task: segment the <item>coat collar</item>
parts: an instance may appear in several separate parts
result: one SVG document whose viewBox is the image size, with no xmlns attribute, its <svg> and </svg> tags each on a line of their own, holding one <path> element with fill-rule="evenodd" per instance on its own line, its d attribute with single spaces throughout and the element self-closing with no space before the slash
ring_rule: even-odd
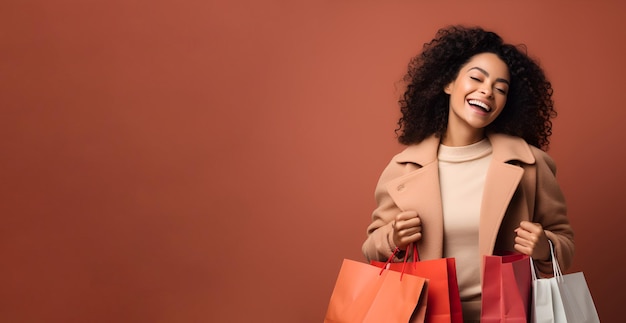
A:
<svg viewBox="0 0 626 323">
<path fill-rule="evenodd" d="M 493 159 L 505 163 L 511 161 L 519 161 L 528 164 L 535 164 L 535 159 L 528 144 L 521 138 L 503 134 L 494 133 L 487 136 L 493 148 Z M 440 143 L 440 138 L 433 135 L 417 144 L 409 146 L 395 157 L 398 163 L 414 163 L 423 166 L 436 161 L 438 148 Z"/>
</svg>

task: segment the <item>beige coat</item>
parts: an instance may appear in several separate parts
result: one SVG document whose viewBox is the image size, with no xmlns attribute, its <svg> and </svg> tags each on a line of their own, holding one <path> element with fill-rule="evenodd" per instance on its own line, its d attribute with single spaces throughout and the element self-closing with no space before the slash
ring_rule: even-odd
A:
<svg viewBox="0 0 626 323">
<path fill-rule="evenodd" d="M 522 220 L 541 223 L 549 239 L 553 242 L 561 268 L 565 270 L 571 265 L 574 252 L 573 232 L 567 219 L 565 201 L 555 177 L 556 169 L 554 162 L 545 152 L 526 143 L 523 139 L 501 134 L 493 134 L 488 136 L 493 148 L 493 157 L 486 178 L 481 209 L 479 231 L 479 255 L 491 255 L 496 251 L 514 251 L 515 230 Z M 363 252 L 368 260 L 387 260 L 395 247 L 391 234 L 391 222 L 400 211 L 416 210 L 422 221 L 422 237 L 418 245 L 421 260 L 443 257 L 444 232 L 437 155 L 440 139 L 433 136 L 418 144 L 410 146 L 394 157 L 382 173 L 375 191 L 377 206 L 372 215 L 372 222 L 367 229 L 368 236 L 362 247 Z M 546 275 L 553 271 L 549 261 L 536 261 L 539 270 Z"/>
</svg>

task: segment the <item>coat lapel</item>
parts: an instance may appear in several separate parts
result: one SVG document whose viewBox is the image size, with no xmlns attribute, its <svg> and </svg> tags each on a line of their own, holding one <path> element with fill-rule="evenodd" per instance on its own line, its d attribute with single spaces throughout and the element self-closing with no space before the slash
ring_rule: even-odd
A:
<svg viewBox="0 0 626 323">
<path fill-rule="evenodd" d="M 486 176 L 485 185 L 482 199 L 479 232 L 479 250 L 481 255 L 489 255 L 493 254 L 494 249 L 501 224 L 511 200 L 520 182 L 524 172 L 523 168 L 508 162 L 519 161 L 529 164 L 536 162 L 530 149 L 523 139 L 500 134 L 494 134 L 489 136 L 493 149 L 493 154 L 491 163 Z"/>
<path fill-rule="evenodd" d="M 491 255 L 493 252 L 500 226 L 510 201 L 523 175 L 523 168 L 495 160 L 493 160 L 487 174 L 483 194 L 481 208 L 479 231 L 479 250 L 481 255 Z"/>
<path fill-rule="evenodd" d="M 437 155 L 440 138 L 433 136 L 418 144 L 409 147 L 395 158 L 396 162 L 410 169 L 406 174 L 391 181 L 387 185 L 387 191 L 396 204 L 402 211 L 413 210 L 419 214 L 423 227 L 422 238 L 418 244 L 421 259 L 433 259 L 443 257 L 443 217 L 439 179 Z"/>
<path fill-rule="evenodd" d="M 403 211 L 412 210 L 416 211 L 420 217 L 423 229 L 422 234 L 422 238 L 418 244 L 421 259 L 433 259 L 442 257 L 443 253 L 443 218 L 437 162 L 433 162 L 422 167 L 404 176 L 398 178 L 389 182 L 387 189 L 391 197 L 399 208 Z"/>
</svg>

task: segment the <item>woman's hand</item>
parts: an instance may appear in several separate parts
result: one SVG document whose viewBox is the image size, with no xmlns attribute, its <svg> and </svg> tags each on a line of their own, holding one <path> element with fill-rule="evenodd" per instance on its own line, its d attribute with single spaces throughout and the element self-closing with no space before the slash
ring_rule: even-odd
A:
<svg viewBox="0 0 626 323">
<path fill-rule="evenodd" d="M 548 260 L 550 257 L 550 248 L 549 243 L 541 224 L 527 221 L 522 221 L 519 226 L 515 231 L 516 235 L 514 249 L 521 253 L 528 255 L 537 260 Z"/>
<path fill-rule="evenodd" d="M 416 211 L 405 211 L 398 214 L 392 223 L 393 233 L 393 241 L 396 246 L 403 250 L 405 250 L 408 245 L 421 239 L 422 235 L 421 232 L 422 230 L 421 221 Z"/>
</svg>

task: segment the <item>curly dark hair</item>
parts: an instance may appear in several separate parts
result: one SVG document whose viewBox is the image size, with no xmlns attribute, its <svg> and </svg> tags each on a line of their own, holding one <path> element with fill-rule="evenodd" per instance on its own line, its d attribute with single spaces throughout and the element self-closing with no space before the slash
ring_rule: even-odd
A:
<svg viewBox="0 0 626 323">
<path fill-rule="evenodd" d="M 527 55 L 525 45 L 516 46 L 504 43 L 501 37 L 494 32 L 486 31 L 479 27 L 470 28 L 461 26 L 451 26 L 439 30 L 431 42 L 424 44 L 422 52 L 410 61 L 404 80 L 408 85 L 400 102 L 402 116 L 398 122 L 397 134 L 399 142 L 406 145 L 417 143 L 434 134 L 439 137 L 443 136 L 447 128 L 449 109 L 449 95 L 443 91 L 444 87 L 456 79 L 461 68 L 474 56 L 481 53 L 493 53 L 505 62 L 509 69 L 510 81 L 506 107 L 496 119 L 485 128 L 486 132 L 507 134 L 523 138 L 527 143 L 547 151 L 549 144 L 549 138 L 552 133 L 552 118 L 557 117 L 553 105 L 551 84 L 546 78 L 538 63 Z"/>
</svg>

